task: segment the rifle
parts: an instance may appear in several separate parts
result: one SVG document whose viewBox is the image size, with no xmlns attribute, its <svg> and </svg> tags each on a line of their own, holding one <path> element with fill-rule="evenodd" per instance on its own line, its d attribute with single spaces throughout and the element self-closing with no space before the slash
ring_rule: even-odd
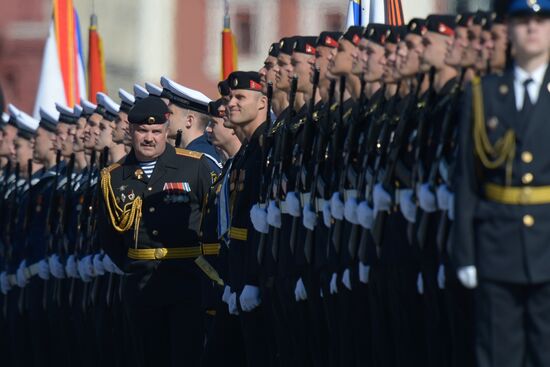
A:
<svg viewBox="0 0 550 367">
<path fill-rule="evenodd" d="M 346 83 L 346 79 L 344 75 L 340 79 L 339 91 L 340 93 L 339 97 L 340 101 L 339 106 L 339 120 L 336 126 L 332 139 L 333 154 L 332 163 L 333 172 L 331 178 L 331 192 L 339 191 L 338 182 L 339 180 L 338 175 L 346 174 L 337 170 L 337 164 L 341 150 L 340 148 L 342 144 L 344 129 L 344 98 Z M 338 254 L 340 249 L 341 231 L 343 220 L 336 219 L 334 224 L 331 228 L 331 234 L 328 241 L 332 241 L 336 253 Z M 342 200 L 345 200 L 343 196 L 340 194 Z"/>
<path fill-rule="evenodd" d="M 307 119 L 304 127 L 302 148 L 298 142 L 296 145 L 297 150 L 294 155 L 296 167 L 297 167 L 295 181 L 295 191 L 302 192 L 301 188 L 305 188 L 306 175 L 305 168 L 311 155 L 311 146 L 313 142 L 314 126 L 313 114 L 315 107 L 315 95 L 316 95 L 319 82 L 319 77 L 320 71 L 315 69 L 312 90 L 312 94 L 308 108 Z M 293 217 L 291 226 L 290 245 L 291 252 L 294 253 L 294 251 L 298 235 L 298 230 L 301 217 Z"/>
<path fill-rule="evenodd" d="M 441 130 L 438 139 L 438 144 L 436 150 L 435 158 L 430 167 L 428 174 L 427 181 L 430 191 L 435 193 L 435 189 L 439 175 L 439 164 L 443 156 L 443 152 L 453 130 L 453 125 L 452 112 L 454 112 L 453 108 L 461 94 L 459 92 L 465 73 L 465 69 L 459 77 L 459 81 L 455 86 L 450 96 L 451 100 L 447 104 Z M 430 216 L 430 213 L 420 210 L 420 220 L 417 215 L 418 226 L 417 231 L 417 241 L 422 248 L 426 241 Z M 417 177 L 419 183 L 422 181 L 423 176 L 419 174 Z"/>
<path fill-rule="evenodd" d="M 178 128 L 177 133 L 175 140 L 175 146 L 176 148 L 180 148 L 182 140 L 182 130 Z"/>
<path fill-rule="evenodd" d="M 96 251 L 100 250 L 100 248 L 96 248 L 97 242 L 97 233 L 96 229 L 97 221 L 97 215 L 94 211 L 98 208 L 98 202 L 99 198 L 97 194 L 98 190 L 95 190 L 94 200 L 91 204 L 90 209 L 90 220 L 88 228 L 90 232 L 89 243 L 89 253 L 93 253 Z M 90 303 L 95 306 L 95 302 L 98 290 L 99 284 L 99 276 L 95 276 L 92 282 L 92 287 L 90 291 Z M 108 162 L 109 148 L 105 146 L 100 157 L 100 165 L 99 167 L 100 171 L 107 166 Z"/>
<path fill-rule="evenodd" d="M 261 179 L 259 197 L 258 201 L 259 205 L 265 204 L 266 198 L 269 190 L 266 184 L 265 172 L 270 162 L 267 156 L 271 143 L 272 138 L 267 136 L 272 124 L 271 115 L 271 110 L 273 94 L 273 83 L 268 81 L 267 87 L 268 111 L 266 123 L 266 130 L 262 136 L 263 141 L 260 145 L 262 158 L 261 171 L 260 175 Z M 257 260 L 260 265 L 263 263 L 264 254 L 266 239 L 266 233 L 260 233 L 259 243 L 257 253 Z"/>
<path fill-rule="evenodd" d="M 290 124 L 296 115 L 295 106 L 294 107 L 298 80 L 297 76 L 293 76 L 291 84 L 291 88 L 289 96 L 289 113 L 288 120 L 281 129 L 281 134 L 277 140 L 280 148 L 276 155 L 276 160 L 274 163 L 275 174 L 276 174 L 274 185 L 274 199 L 280 209 L 280 200 L 282 189 L 281 189 L 284 170 L 285 153 L 290 139 Z M 278 249 L 280 232 L 280 228 L 274 227 L 272 234 L 272 254 L 276 262 L 277 261 L 278 255 Z"/>
<path fill-rule="evenodd" d="M 78 202 L 80 209 L 77 220 L 76 241 L 73 253 L 75 260 L 78 259 L 78 255 L 83 249 L 84 238 L 86 231 L 85 229 L 87 221 L 86 214 L 92 200 L 93 188 L 91 184 L 93 176 L 94 168 L 95 168 L 96 152 L 92 150 L 90 158 L 90 164 L 88 168 L 85 188 L 83 187 L 82 193 L 79 197 Z M 74 298 L 74 290 L 76 278 L 71 278 L 69 293 L 69 305 L 72 306 Z"/>
<path fill-rule="evenodd" d="M 55 207 L 57 210 L 57 204 L 56 200 L 57 188 L 59 180 L 60 170 L 61 155 L 61 151 L 57 149 L 56 156 L 56 163 L 54 180 L 50 195 L 48 201 L 48 209 L 46 217 L 46 227 L 45 225 L 47 240 L 47 252 L 46 256 L 49 257 L 53 252 L 53 231 L 52 231 L 56 214 Z M 47 308 L 48 294 L 48 280 L 44 280 L 43 292 L 42 299 L 42 305 L 44 310 L 48 309 Z"/>
<path fill-rule="evenodd" d="M 59 200 L 58 211 L 58 220 L 55 232 L 55 240 L 57 244 L 57 250 L 61 264 L 65 262 L 66 255 L 69 251 L 68 246 L 68 240 L 66 232 L 68 225 L 71 204 L 72 182 L 72 177 L 74 169 L 75 159 L 75 155 L 72 154 L 67 165 L 65 189 L 61 200 Z M 61 301 L 62 283 L 60 279 L 55 279 L 55 300 L 58 306 L 62 305 Z"/>
<path fill-rule="evenodd" d="M 361 113 L 360 113 L 365 103 L 365 91 L 366 83 L 365 79 L 361 77 L 360 99 L 356 111 L 358 111 L 353 118 L 349 127 L 344 145 L 343 152 L 344 162 L 340 177 L 339 187 L 338 192 L 343 199 L 346 195 L 346 186 L 348 182 L 351 184 L 352 188 L 356 188 L 357 178 L 352 178 L 349 176 L 356 176 L 356 172 L 353 172 L 353 167 L 352 163 L 353 159 L 353 154 L 356 150 L 358 144 L 360 143 L 358 131 L 360 123 Z M 354 237 L 350 237 L 348 244 L 348 251 L 352 260 L 355 259 L 357 240 L 357 228 L 355 231 Z M 332 240 L 341 241 L 341 235 L 334 233 L 338 238 Z M 336 226 L 343 226 L 342 220 L 339 225 L 337 220 Z M 360 146 L 358 150 L 362 150 Z"/>
<path fill-rule="evenodd" d="M 11 209 L 11 201 L 7 200 L 6 194 L 9 187 L 9 179 L 11 175 L 11 170 L 12 166 L 9 160 L 4 172 L 4 179 L 1 186 L 1 198 L 0 196 L 1 204 L 1 223 L 3 223 L 2 234 L 2 240 L 3 244 L 2 251 L 2 256 L 4 263 L 4 269 L 7 273 L 9 270 L 9 264 L 11 260 L 11 247 L 9 243 L 9 239 L 7 235 L 8 231 L 8 224 L 10 220 L 9 213 Z M 8 302 L 4 299 L 3 310 L 3 314 L 4 318 L 7 318 L 7 306 Z"/>
<path fill-rule="evenodd" d="M 420 75 L 417 80 L 417 84 L 411 98 L 407 101 L 407 105 L 401 112 L 397 125 L 391 135 L 386 153 L 385 174 L 381 181 L 382 186 L 386 192 L 391 192 L 392 190 L 395 173 L 400 155 L 404 146 L 403 141 L 411 123 L 411 114 L 418 98 L 421 85 L 421 80 L 422 76 Z M 384 225 L 389 214 L 387 211 L 378 212 L 374 220 L 372 232 L 373 238 L 376 245 L 380 246 L 382 241 Z M 394 123 L 394 121 L 389 122 Z"/>
<path fill-rule="evenodd" d="M 313 169 L 313 179 L 309 189 L 310 195 L 310 199 L 309 203 L 311 209 L 317 212 L 316 203 L 316 194 L 320 185 L 321 175 L 321 166 L 328 141 L 328 134 L 320 125 L 315 144 L 315 165 Z M 305 248 L 305 253 L 306 261 L 310 264 L 312 259 L 314 231 L 307 228 L 304 250 Z M 325 118 L 327 125 L 330 120 L 330 114 L 331 106 L 334 102 L 336 86 L 336 81 L 332 79 L 329 89 L 329 101 L 325 107 L 326 113 Z"/>
</svg>

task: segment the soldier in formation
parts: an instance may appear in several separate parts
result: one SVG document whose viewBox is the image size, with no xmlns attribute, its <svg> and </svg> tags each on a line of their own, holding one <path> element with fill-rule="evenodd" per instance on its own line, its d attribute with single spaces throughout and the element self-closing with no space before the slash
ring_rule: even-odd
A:
<svg viewBox="0 0 550 367">
<path fill-rule="evenodd" d="M 134 94 L 119 90 L 120 105 L 101 92 L 96 105 L 84 100 L 72 109 L 58 104 L 56 114 L 42 109 L 40 122 L 11 105 L 2 120 L 0 140 L 0 256 L 0 354 L 7 366 L 329 366 L 549 366 L 546 249 L 544 222 L 549 199 L 546 191 L 543 120 L 550 86 L 548 78 L 550 2 L 545 0 L 512 0 L 506 14 L 484 11 L 456 15 L 434 14 L 399 27 L 377 24 L 308 36 L 288 36 L 272 44 L 259 71 L 235 71 L 218 84 L 220 99 L 213 100 L 164 76 L 159 85 L 134 86 Z"/>
</svg>

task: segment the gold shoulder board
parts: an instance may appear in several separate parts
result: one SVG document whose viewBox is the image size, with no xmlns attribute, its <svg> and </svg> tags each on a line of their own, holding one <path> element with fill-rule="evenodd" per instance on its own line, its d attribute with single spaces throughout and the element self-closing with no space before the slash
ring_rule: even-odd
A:
<svg viewBox="0 0 550 367">
<path fill-rule="evenodd" d="M 177 154 L 195 159 L 200 159 L 203 155 L 202 153 L 188 150 L 186 149 L 180 148 L 176 148 L 176 152 Z"/>
</svg>

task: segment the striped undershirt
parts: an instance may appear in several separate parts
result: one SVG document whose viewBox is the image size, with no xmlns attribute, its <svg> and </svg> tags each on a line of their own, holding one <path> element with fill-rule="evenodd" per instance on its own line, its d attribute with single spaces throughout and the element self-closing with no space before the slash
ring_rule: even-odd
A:
<svg viewBox="0 0 550 367">
<path fill-rule="evenodd" d="M 139 162 L 139 164 L 141 168 L 144 172 L 147 177 L 150 178 L 152 174 L 156 164 L 156 159 L 155 161 L 143 162 Z"/>
</svg>

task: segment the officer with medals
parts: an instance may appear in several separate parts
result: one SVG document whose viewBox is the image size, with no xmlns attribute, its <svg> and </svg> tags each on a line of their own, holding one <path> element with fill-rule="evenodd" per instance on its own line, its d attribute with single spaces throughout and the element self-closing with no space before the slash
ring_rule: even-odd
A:
<svg viewBox="0 0 550 367">
<path fill-rule="evenodd" d="M 101 172 L 101 178 L 98 219 L 100 243 L 116 265 L 126 273 L 122 289 L 122 299 L 130 330 L 126 337 L 132 338 L 133 349 L 128 352 L 127 357 L 139 366 L 168 366 L 181 365 L 198 366 L 203 344 L 203 313 L 201 305 L 201 273 L 193 260 L 202 254 L 199 242 L 200 215 L 204 200 L 212 181 L 212 173 L 207 160 L 199 153 L 173 147 L 167 143 L 169 110 L 165 102 L 157 97 L 151 96 L 136 102 L 129 114 L 132 151 L 120 161 L 112 164 Z"/>
<path fill-rule="evenodd" d="M 550 286 L 548 235 L 549 180 L 545 168 L 548 164 L 548 156 L 545 151 L 549 137 L 546 124 L 550 97 L 550 78 L 548 68 L 550 47 L 548 35 L 550 31 L 550 1 L 512 0 L 508 8 L 508 33 L 513 51 L 513 65 L 501 74 L 474 79 L 466 93 L 461 126 L 455 188 L 456 195 L 455 230 L 453 253 L 460 281 L 469 288 L 477 288 L 476 301 L 476 361 L 478 366 L 544 366 L 550 364 L 550 355 L 546 346 L 550 331 L 548 301 Z"/>
</svg>

